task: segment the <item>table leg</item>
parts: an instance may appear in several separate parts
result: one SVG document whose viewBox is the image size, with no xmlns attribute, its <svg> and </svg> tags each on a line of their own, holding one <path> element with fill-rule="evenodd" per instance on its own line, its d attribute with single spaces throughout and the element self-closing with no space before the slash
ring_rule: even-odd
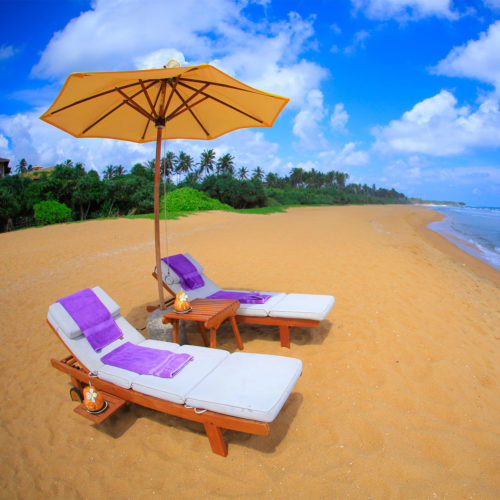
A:
<svg viewBox="0 0 500 500">
<path fill-rule="evenodd" d="M 232 327 L 237 343 L 239 349 L 243 351 L 244 347 L 241 339 L 239 330 L 234 316 L 230 316 L 230 320 Z"/>
<path fill-rule="evenodd" d="M 197 322 L 199 330 L 202 336 L 204 344 L 207 348 L 209 346 L 209 342 L 207 337 L 203 322 Z"/>
<path fill-rule="evenodd" d="M 211 328 L 210 331 L 210 348 L 215 348 L 216 346 L 216 330 L 215 328 Z"/>
<path fill-rule="evenodd" d="M 179 320 L 175 319 L 173 321 L 173 342 L 178 344 L 179 342 Z"/>
</svg>

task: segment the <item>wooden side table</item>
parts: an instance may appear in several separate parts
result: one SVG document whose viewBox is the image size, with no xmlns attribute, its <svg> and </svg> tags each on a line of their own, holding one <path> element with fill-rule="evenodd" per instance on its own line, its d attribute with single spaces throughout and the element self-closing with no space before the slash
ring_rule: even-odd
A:
<svg viewBox="0 0 500 500">
<path fill-rule="evenodd" d="M 196 321 L 206 347 L 216 348 L 216 331 L 223 322 L 228 319 L 231 323 L 232 327 L 239 349 L 243 350 L 243 346 L 235 317 L 240 305 L 239 300 L 211 299 L 196 299 L 191 302 L 192 311 L 185 313 L 177 313 L 171 310 L 164 314 L 162 322 L 165 324 L 172 323 L 174 328 L 173 335 L 173 341 L 178 344 L 179 338 L 179 320 Z M 210 341 L 208 342 L 205 331 L 205 328 L 210 331 Z"/>
</svg>

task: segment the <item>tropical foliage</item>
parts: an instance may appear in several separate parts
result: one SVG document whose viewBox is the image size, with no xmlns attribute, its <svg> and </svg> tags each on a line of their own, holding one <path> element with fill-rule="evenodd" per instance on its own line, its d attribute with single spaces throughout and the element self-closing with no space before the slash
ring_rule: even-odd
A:
<svg viewBox="0 0 500 500">
<path fill-rule="evenodd" d="M 202 152 L 198 162 L 190 155 L 181 151 L 178 155 L 168 152 L 161 161 L 161 194 L 166 193 L 167 210 L 176 212 L 183 211 L 221 209 L 224 204 L 237 209 L 297 205 L 364 203 L 408 203 L 407 197 L 395 191 L 368 185 L 348 184 L 349 174 L 337 171 L 323 172 L 293 168 L 287 177 L 270 172 L 266 174 L 260 166 L 250 169 L 245 166 L 238 166 L 236 158 L 228 153 L 217 158 L 213 148 Z M 103 167 L 102 179 L 95 170 L 86 171 L 83 165 L 69 160 L 57 165 L 50 173 L 43 172 L 35 178 L 25 173 L 34 170 L 23 158 L 14 170 L 18 173 L 0 179 L 0 231 L 36 224 L 35 205 L 45 201 L 55 201 L 69 208 L 72 220 L 85 220 L 91 218 L 153 213 L 154 195 L 154 160 L 133 165 L 129 173 L 124 166 L 111 164 Z M 187 192 L 179 188 L 191 188 Z"/>
<path fill-rule="evenodd" d="M 53 200 L 48 201 L 43 201 L 34 205 L 34 217 L 38 224 L 43 225 L 55 224 L 67 221 L 71 215 L 71 209 L 64 204 Z"/>
</svg>

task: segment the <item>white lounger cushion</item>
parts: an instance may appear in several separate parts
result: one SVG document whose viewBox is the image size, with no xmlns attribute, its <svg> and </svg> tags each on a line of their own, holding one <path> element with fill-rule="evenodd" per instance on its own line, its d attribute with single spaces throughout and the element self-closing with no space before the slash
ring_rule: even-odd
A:
<svg viewBox="0 0 500 500">
<path fill-rule="evenodd" d="M 284 299 L 274 306 L 270 312 L 269 316 L 274 317 L 308 319 L 322 321 L 334 305 L 334 297 L 325 295 L 297 294 L 288 294 Z"/>
<path fill-rule="evenodd" d="M 282 300 L 287 296 L 283 293 L 271 292 L 258 292 L 265 295 L 269 295 L 273 296 L 264 303 L 260 304 L 246 304 L 240 303 L 240 307 L 237 311 L 237 315 L 245 316 L 264 317 L 268 316 L 271 310 Z"/>
<path fill-rule="evenodd" d="M 141 375 L 132 382 L 132 389 L 142 393 L 176 403 L 183 404 L 189 391 L 195 386 L 217 367 L 229 355 L 228 351 L 188 345 L 180 346 L 176 351 L 178 353 L 187 353 L 193 355 L 193 360 L 189 363 L 177 374 L 172 378 L 162 378 L 149 375 Z"/>
<path fill-rule="evenodd" d="M 302 371 L 302 362 L 298 359 L 272 355 L 245 353 L 236 352 L 230 355 L 209 375 L 205 378 L 187 395 L 186 404 L 193 407 L 206 409 L 229 415 L 266 422 L 271 422 L 279 412 L 296 383 Z"/>
<path fill-rule="evenodd" d="M 70 338 L 75 338 L 81 335 L 82 333 L 79 327 L 73 319 L 60 303 L 56 302 L 49 307 L 49 312 L 52 318 L 57 324 L 65 335 Z M 106 307 L 115 320 L 120 314 L 120 308 L 116 302 L 112 299 L 99 287 L 94 287 L 92 290 Z"/>
</svg>

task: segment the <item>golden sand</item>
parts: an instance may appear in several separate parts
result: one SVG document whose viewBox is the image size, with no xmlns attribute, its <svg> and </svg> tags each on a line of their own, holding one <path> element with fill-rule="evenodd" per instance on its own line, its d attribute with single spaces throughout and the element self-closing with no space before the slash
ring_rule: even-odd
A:
<svg viewBox="0 0 500 500">
<path fill-rule="evenodd" d="M 292 208 L 286 213 L 265 216 L 212 212 L 169 221 L 169 254 L 188 251 L 205 266 L 205 271 L 220 287 L 334 295 L 337 303 L 319 329 L 292 329 L 290 350 L 280 347 L 277 327 L 240 325 L 245 351 L 298 357 L 304 362 L 303 374 L 267 436 L 252 436 L 230 431 L 225 434 L 230 454 L 225 458 L 213 454 L 201 425 L 135 406 L 122 410 L 97 427 L 73 412 L 76 403 L 69 399 L 69 378 L 51 367 L 50 357 L 64 358 L 66 350 L 45 322 L 49 304 L 84 287 L 101 286 L 122 306 L 122 313 L 136 328 L 143 328 L 148 314 L 144 306 L 155 302 L 157 287 L 151 275 L 154 260 L 153 221 L 121 219 L 37 228 L 0 235 L 1 427 L 0 498 L 182 498 L 223 497 L 246 498 L 500 498 L 500 273 L 464 253 L 424 226 L 441 216 L 427 208 L 398 206 Z M 230 327 L 222 326 L 217 335 L 218 347 L 233 351 L 238 350 Z M 197 328 L 187 330 L 191 343 L 202 344 Z"/>
</svg>

